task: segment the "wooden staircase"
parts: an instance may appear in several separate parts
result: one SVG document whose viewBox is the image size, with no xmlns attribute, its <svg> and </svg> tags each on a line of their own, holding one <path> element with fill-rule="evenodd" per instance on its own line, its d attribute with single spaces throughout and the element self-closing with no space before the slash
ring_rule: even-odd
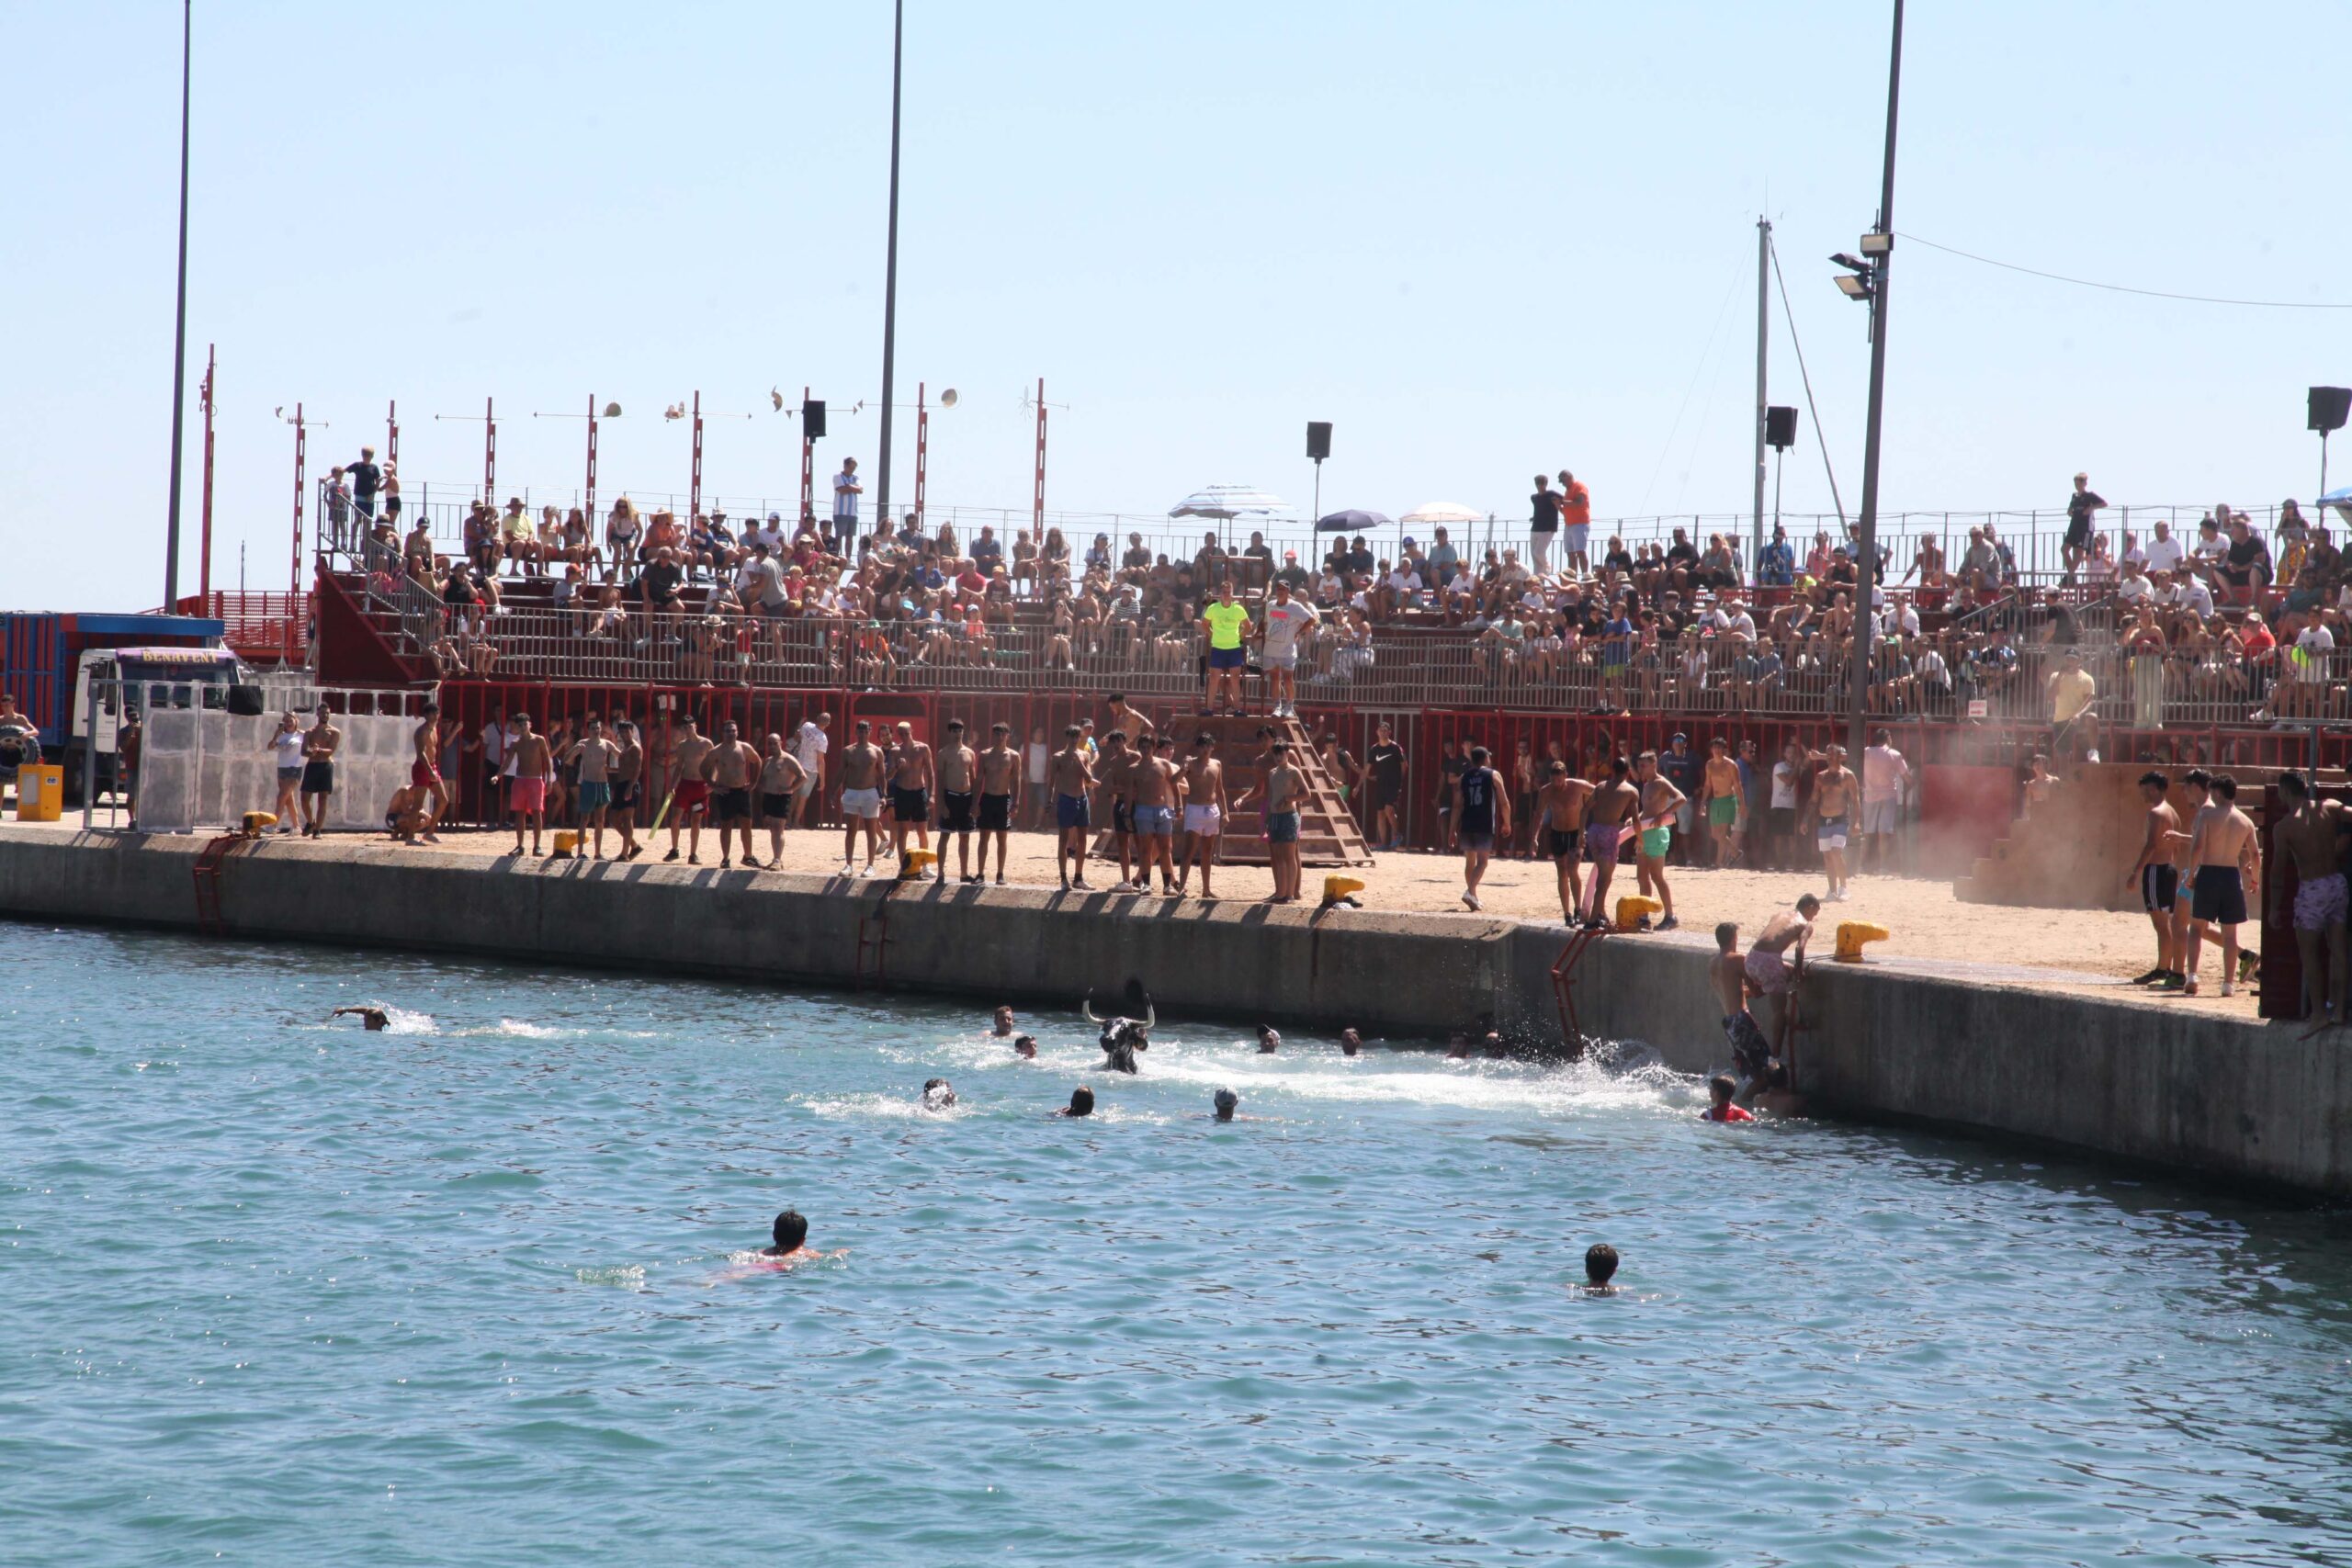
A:
<svg viewBox="0 0 2352 1568">
<path fill-rule="evenodd" d="M 1190 758 L 1193 738 L 1204 731 L 1216 738 L 1216 755 L 1226 767 L 1227 799 L 1237 797 L 1257 782 L 1252 765 L 1262 748 L 1257 737 L 1261 727 L 1288 742 L 1292 766 L 1304 776 L 1306 789 L 1299 806 L 1301 866 L 1321 868 L 1364 866 L 1374 863 L 1368 843 L 1313 746 L 1308 729 L 1299 720 L 1264 716 L 1209 716 L 1172 714 L 1161 720 L 1161 731 L 1177 737 L 1179 759 Z M 1247 805 L 1228 812 L 1223 824 L 1218 864 L 1270 865 L 1270 844 L 1263 837 L 1262 801 L 1253 797 Z M 1116 860 L 1113 838 L 1107 829 L 1098 834 L 1091 850 L 1096 858 Z"/>
</svg>

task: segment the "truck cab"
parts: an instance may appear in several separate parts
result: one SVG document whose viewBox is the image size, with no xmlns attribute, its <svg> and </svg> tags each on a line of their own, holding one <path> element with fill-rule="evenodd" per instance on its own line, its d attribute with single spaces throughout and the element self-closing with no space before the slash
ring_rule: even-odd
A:
<svg viewBox="0 0 2352 1568">
<path fill-rule="evenodd" d="M 232 688 L 251 683 L 253 673 L 235 654 L 222 648 L 124 647 L 85 649 L 78 655 L 67 739 L 62 748 L 68 799 L 78 797 L 87 757 L 101 795 L 113 791 L 118 774 L 118 737 L 125 725 L 160 709 L 196 707 L 217 712 L 230 708 Z"/>
</svg>

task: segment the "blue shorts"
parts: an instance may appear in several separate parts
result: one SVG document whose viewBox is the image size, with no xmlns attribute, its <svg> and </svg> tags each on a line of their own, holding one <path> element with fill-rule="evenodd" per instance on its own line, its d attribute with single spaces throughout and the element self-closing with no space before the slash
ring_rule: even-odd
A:
<svg viewBox="0 0 2352 1568">
<path fill-rule="evenodd" d="M 1175 813 L 1172 807 L 1157 806 L 1138 805 L 1133 809 L 1134 831 L 1139 836 L 1172 836 L 1175 825 Z"/>
<path fill-rule="evenodd" d="M 1065 829 L 1090 826 L 1090 804 L 1086 796 L 1057 794 L 1056 799 L 1057 822 L 1059 828 Z"/>
<path fill-rule="evenodd" d="M 1270 841 L 1279 843 L 1291 843 L 1298 841 L 1300 819 L 1298 812 L 1276 812 L 1266 818 L 1267 835 Z"/>
<path fill-rule="evenodd" d="M 1237 647 L 1232 649 L 1212 649 L 1209 652 L 1209 667 L 1216 670 L 1237 670 L 1244 668 L 1246 663 L 1246 649 Z"/>
<path fill-rule="evenodd" d="M 581 781 L 577 787 L 577 807 L 583 816 L 606 807 L 610 805 L 609 783 L 603 781 Z"/>
</svg>

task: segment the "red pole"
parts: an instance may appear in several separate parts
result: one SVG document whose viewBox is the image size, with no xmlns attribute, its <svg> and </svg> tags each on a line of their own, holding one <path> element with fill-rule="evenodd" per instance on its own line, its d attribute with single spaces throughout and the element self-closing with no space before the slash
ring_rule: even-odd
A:
<svg viewBox="0 0 2352 1568">
<path fill-rule="evenodd" d="M 209 601 L 212 545 L 212 508 L 215 463 L 214 421 L 215 347 L 208 344 L 208 367 L 200 390 L 200 403 L 204 420 L 201 494 L 201 553 L 199 570 L 199 597 Z"/>
<path fill-rule="evenodd" d="M 486 506 L 495 508 L 497 504 L 495 497 L 495 432 L 493 400 L 486 396 L 485 404 L 485 476 L 483 489 L 483 500 Z"/>
<path fill-rule="evenodd" d="M 1045 396 L 1045 384 L 1042 377 L 1038 380 L 1035 486 L 1033 510 L 1033 537 L 1042 539 L 1045 512 L 1047 427 L 1047 410 Z"/>
<path fill-rule="evenodd" d="M 689 525 L 701 515 L 699 503 L 703 475 L 704 425 L 699 407 L 699 389 L 694 393 L 692 422 L 692 446 L 689 505 Z"/>
<path fill-rule="evenodd" d="M 813 524 L 812 498 L 813 494 L 813 442 L 808 434 L 805 418 L 803 427 L 804 434 L 801 471 L 800 503 L 800 519 L 803 524 Z M 810 388 L 804 386 L 804 411 L 809 399 Z"/>
<path fill-rule="evenodd" d="M 914 477 L 913 505 L 918 526 L 922 524 L 925 500 L 927 460 L 927 408 L 925 402 L 925 384 L 919 381 L 917 443 Z"/>
<path fill-rule="evenodd" d="M 595 398 L 591 394 L 588 406 L 587 423 L 586 479 L 584 499 L 584 514 L 589 529 L 592 542 L 597 537 L 595 502 L 598 434 L 597 406 Z"/>
<path fill-rule="evenodd" d="M 298 401 L 295 426 L 296 434 L 295 450 L 294 497 L 289 594 L 299 595 L 300 591 L 300 557 L 303 539 L 306 502 L 306 431 L 302 405 Z"/>
</svg>

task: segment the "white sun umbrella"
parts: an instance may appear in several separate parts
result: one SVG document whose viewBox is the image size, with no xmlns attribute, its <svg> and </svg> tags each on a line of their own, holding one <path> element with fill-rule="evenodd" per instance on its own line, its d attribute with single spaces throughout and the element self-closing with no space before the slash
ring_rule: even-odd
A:
<svg viewBox="0 0 2352 1568">
<path fill-rule="evenodd" d="M 1194 517 L 1211 519 L 1228 524 L 1236 521 L 1269 525 L 1295 521 L 1295 511 L 1281 498 L 1250 485 L 1220 484 L 1208 486 L 1189 496 L 1170 510 L 1170 518 Z"/>
<path fill-rule="evenodd" d="M 1424 504 L 1405 514 L 1399 521 L 1406 526 L 1466 525 L 1485 521 L 1487 513 L 1458 503 L 1433 501 Z"/>
</svg>

